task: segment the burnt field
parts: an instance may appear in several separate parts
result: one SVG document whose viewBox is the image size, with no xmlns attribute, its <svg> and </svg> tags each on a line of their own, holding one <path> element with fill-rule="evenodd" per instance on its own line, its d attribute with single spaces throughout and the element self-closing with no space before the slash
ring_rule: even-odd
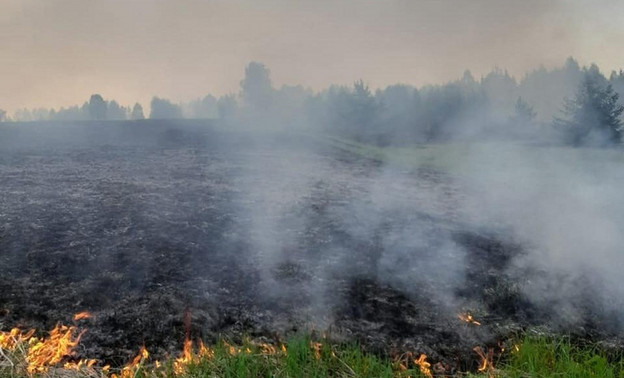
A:
<svg viewBox="0 0 624 378">
<path fill-rule="evenodd" d="M 592 279 L 573 300 L 574 318 L 563 323 L 561 314 L 552 315 L 559 302 L 533 301 L 523 288 L 545 273 L 514 262 L 529 252 L 505 227 L 491 228 L 474 221 L 465 203 L 474 190 L 457 175 L 426 165 L 410 166 L 389 164 L 357 154 L 325 139 L 301 134 L 236 131 L 198 121 L 147 121 L 143 122 L 3 125 L 0 131 L 0 327 L 49 329 L 59 322 L 70 323 L 73 313 L 89 310 L 95 317 L 83 322 L 88 331 L 82 338 L 78 357 L 97 358 L 117 366 L 125 364 L 142 344 L 157 357 L 178 352 L 185 337 L 185 314 L 190 314 L 190 335 L 214 342 L 220 334 L 235 338 L 244 335 L 272 340 L 300 331 L 321 330 L 337 341 L 358 341 L 371 351 L 386 354 L 408 350 L 427 354 L 434 361 L 465 369 L 476 363 L 473 346 L 492 347 L 523 330 L 537 327 L 548 332 L 562 332 L 593 340 L 619 340 L 618 314 L 605 308 L 593 292 Z M 481 326 L 458 319 L 458 314 L 472 314 Z"/>
</svg>

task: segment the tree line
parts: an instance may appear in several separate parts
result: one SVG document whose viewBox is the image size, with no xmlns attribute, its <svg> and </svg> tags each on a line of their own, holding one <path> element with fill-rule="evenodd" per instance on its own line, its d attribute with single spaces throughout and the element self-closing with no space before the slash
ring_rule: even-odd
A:
<svg viewBox="0 0 624 378">
<path fill-rule="evenodd" d="M 550 70 L 541 67 L 526 74 L 519 81 L 502 69 L 495 69 L 478 80 L 467 70 L 459 79 L 438 85 L 429 85 L 418 88 L 409 85 L 399 84 L 372 91 L 363 80 L 356 81 L 352 86 L 333 85 L 317 93 L 298 85 L 273 88 L 269 69 L 260 63 L 252 62 L 246 67 L 239 93 L 218 97 L 210 95 L 185 103 L 175 103 L 167 99 L 154 97 L 150 104 L 149 118 L 158 119 L 193 118 L 217 118 L 260 125 L 267 123 L 283 125 L 290 128 L 312 128 L 363 142 L 383 145 L 424 143 L 491 138 L 505 138 L 577 145 L 611 145 L 621 143 L 623 130 L 621 116 L 624 111 L 624 103 L 618 93 L 624 93 L 624 71 L 613 72 L 607 79 L 596 65 L 582 67 L 571 57 L 561 67 Z M 138 103 L 131 107 L 120 106 L 115 100 L 107 101 L 97 93 L 82 105 L 58 110 L 37 109 L 17 111 L 11 118 L 17 121 L 56 120 L 136 120 L 145 118 L 142 106 Z M 8 118 L 5 112 L 0 112 L 0 120 Z"/>
</svg>

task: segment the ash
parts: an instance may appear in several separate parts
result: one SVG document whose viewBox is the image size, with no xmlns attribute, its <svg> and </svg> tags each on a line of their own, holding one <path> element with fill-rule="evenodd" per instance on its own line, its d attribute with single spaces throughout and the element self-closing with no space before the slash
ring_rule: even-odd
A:
<svg viewBox="0 0 624 378">
<path fill-rule="evenodd" d="M 70 323 L 73 313 L 88 310 L 96 316 L 80 324 L 88 328 L 77 353 L 116 365 L 125 364 L 142 344 L 155 356 L 178 353 L 184 336 L 184 313 L 191 313 L 191 336 L 213 341 L 222 334 L 235 339 L 245 335 L 273 340 L 301 331 L 322 331 L 336 341 L 358 341 L 369 350 L 383 354 L 413 349 L 433 359 L 461 369 L 475 367 L 474 345 L 492 346 L 526 328 L 557 329 L 548 311 L 531 303 L 519 289 L 532 274 L 513 270 L 513 260 L 525 251 L 505 230 L 484 230 L 474 225 L 462 202 L 471 193 L 459 177 L 423 166 L 415 168 L 392 166 L 351 153 L 342 143 L 304 135 L 281 133 L 238 132 L 197 121 L 147 121 L 139 123 L 31 124 L 4 126 L 0 133 L 2 191 L 0 201 L 0 326 L 48 329 L 58 322 Z M 593 309 L 589 294 L 582 320 L 565 332 L 605 339 L 615 334 Z M 456 314 L 470 311 L 482 326 L 461 322 Z"/>
</svg>

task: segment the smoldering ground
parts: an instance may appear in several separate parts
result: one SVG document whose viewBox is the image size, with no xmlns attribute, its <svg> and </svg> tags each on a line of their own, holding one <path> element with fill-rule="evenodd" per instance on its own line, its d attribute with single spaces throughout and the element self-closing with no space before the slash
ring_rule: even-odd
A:
<svg viewBox="0 0 624 378">
<path fill-rule="evenodd" d="M 3 274 L 0 280 L 1 325 L 46 329 L 84 309 L 94 313 L 79 354 L 122 365 L 143 343 L 155 354 L 176 353 L 184 337 L 183 313 L 190 311 L 193 336 L 213 340 L 220 334 L 275 338 L 303 330 L 324 330 L 337 340 L 356 340 L 379 353 L 413 348 L 450 364 L 457 356 L 468 365 L 475 357 L 469 352 L 474 345 L 493 345 L 514 332 L 534 325 L 603 338 L 620 335 L 618 263 L 619 217 L 617 194 L 619 152 L 607 151 L 610 163 L 583 151 L 535 152 L 475 145 L 449 172 L 423 164 L 400 164 L 356 154 L 337 141 L 307 134 L 229 129 L 202 121 L 148 121 L 132 123 L 42 124 L 6 125 L 1 129 L 3 189 L 0 206 L 0 245 Z M 469 311 L 484 325 L 472 326 L 457 320 L 457 314 Z M 579 164 L 567 164 L 570 152 Z"/>
</svg>

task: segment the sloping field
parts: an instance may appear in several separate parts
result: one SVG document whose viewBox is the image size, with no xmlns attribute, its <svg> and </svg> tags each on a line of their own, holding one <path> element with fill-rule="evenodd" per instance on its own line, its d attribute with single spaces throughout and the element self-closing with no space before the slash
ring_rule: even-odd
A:
<svg viewBox="0 0 624 378">
<path fill-rule="evenodd" d="M 0 327 L 50 329 L 59 321 L 70 323 L 73 314 L 84 310 L 92 313 L 76 357 L 96 358 L 116 366 L 125 364 L 142 344 L 156 356 L 175 355 L 181 348 L 186 333 L 213 343 L 220 334 L 274 340 L 299 331 L 320 330 L 336 341 L 358 341 L 371 351 L 382 354 L 405 350 L 427 354 L 432 361 L 441 363 L 450 371 L 476 369 L 479 360 L 472 347 L 498 348 L 502 340 L 531 326 L 605 340 L 617 337 L 613 313 L 595 309 L 591 290 L 576 303 L 583 311 L 572 321 L 564 321 L 543 302 L 533 301 L 525 289 L 535 266 L 514 264 L 521 256 L 530 255 L 523 241 L 504 224 L 488 228 L 477 211 L 481 190 L 471 183 L 465 150 L 471 146 L 432 146 L 409 150 L 383 150 L 329 138 L 289 133 L 239 132 L 204 121 L 146 121 L 142 122 L 2 125 L 0 129 L 0 269 Z"/>
</svg>

